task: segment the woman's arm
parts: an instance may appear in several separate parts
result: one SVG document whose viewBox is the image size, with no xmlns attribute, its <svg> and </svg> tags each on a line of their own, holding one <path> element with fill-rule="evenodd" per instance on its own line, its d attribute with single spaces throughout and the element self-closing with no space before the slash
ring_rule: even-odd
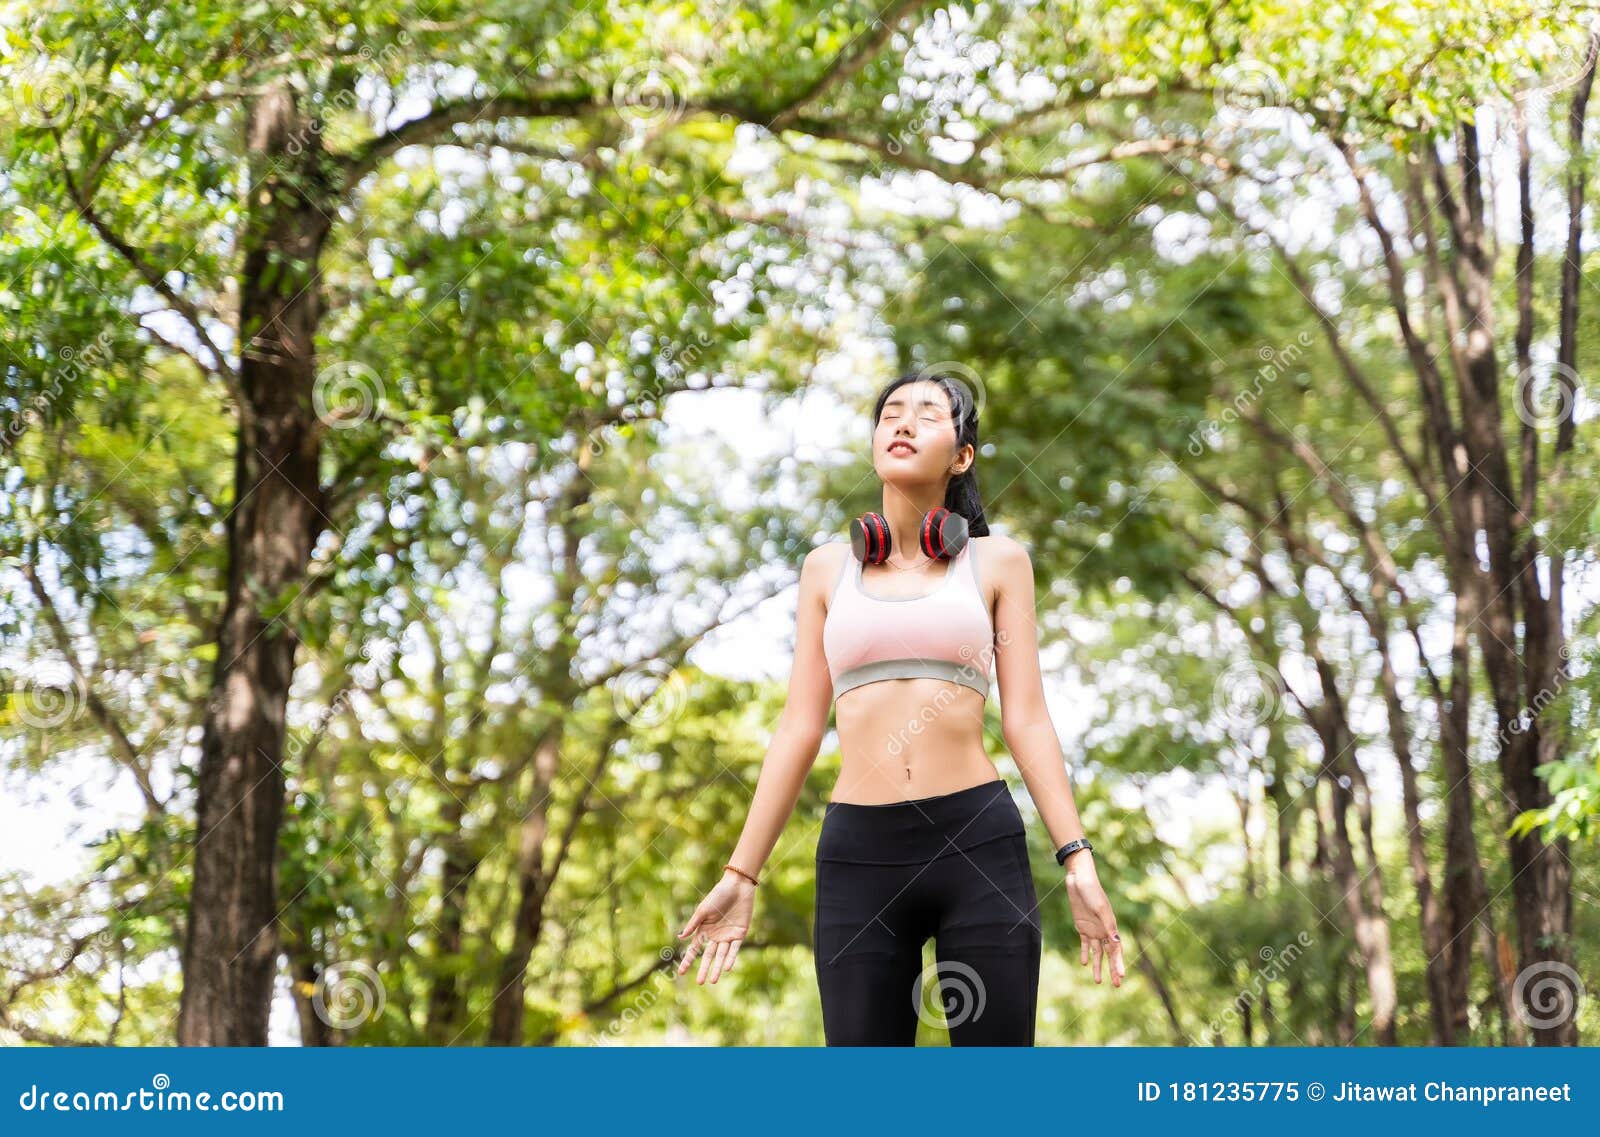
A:
<svg viewBox="0 0 1600 1137">
<path fill-rule="evenodd" d="M 765 863 L 789 817 L 820 748 L 832 699 L 831 683 L 822 649 L 822 624 L 825 613 L 824 582 L 834 579 L 828 568 L 838 564 L 821 551 L 824 546 L 809 552 L 801 568 L 794 655 L 786 703 L 766 754 L 742 832 L 728 863 L 754 877 Z M 733 967 L 753 916 L 755 884 L 729 867 L 697 907 L 677 936 L 691 938 L 677 971 L 684 974 L 704 948 L 696 983 L 716 983 L 721 974 Z M 832 556 L 850 552 L 847 547 L 833 550 Z"/>
<path fill-rule="evenodd" d="M 988 541 L 995 554 L 997 585 L 995 632 L 1003 737 L 1018 765 L 1029 792 L 1050 833 L 1055 849 L 1084 835 L 1058 739 L 1046 706 L 1038 657 L 1034 577 L 1027 549 L 1007 537 Z M 1102 981 L 1102 962 L 1108 960 L 1112 985 L 1119 988 L 1126 971 L 1115 916 L 1097 876 L 1092 850 L 1080 849 L 1069 854 L 1065 862 L 1065 885 L 1075 924 L 1080 936 L 1080 964 L 1092 965 L 1094 982 Z"/>
<path fill-rule="evenodd" d="M 1033 568 L 1026 548 L 1009 537 L 994 536 L 987 542 L 984 574 L 990 575 L 989 562 L 994 562 L 993 577 L 997 583 L 995 626 L 996 672 L 999 686 L 1002 736 L 1021 773 L 1031 797 L 1048 830 L 1055 849 L 1085 835 L 1076 808 L 1059 741 L 1046 705 L 1039 662 Z M 1069 854 L 1068 865 L 1084 853 Z"/>
<path fill-rule="evenodd" d="M 788 820 L 820 749 L 832 703 L 832 687 L 822 647 L 822 627 L 825 614 L 825 593 L 839 562 L 829 559 L 850 552 L 836 542 L 815 548 L 805 557 L 800 574 L 795 643 L 786 701 L 767 751 L 744 827 L 728 862 L 753 875 L 758 875 Z"/>
</svg>

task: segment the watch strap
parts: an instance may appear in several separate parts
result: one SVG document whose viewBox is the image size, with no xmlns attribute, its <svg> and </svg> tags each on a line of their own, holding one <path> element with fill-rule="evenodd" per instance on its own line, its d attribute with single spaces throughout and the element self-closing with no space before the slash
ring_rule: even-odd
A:
<svg viewBox="0 0 1600 1137">
<path fill-rule="evenodd" d="M 1068 856 L 1079 850 L 1093 850 L 1093 846 L 1087 838 L 1081 838 L 1070 842 L 1060 848 L 1056 854 L 1057 865 L 1063 865 Z"/>
</svg>

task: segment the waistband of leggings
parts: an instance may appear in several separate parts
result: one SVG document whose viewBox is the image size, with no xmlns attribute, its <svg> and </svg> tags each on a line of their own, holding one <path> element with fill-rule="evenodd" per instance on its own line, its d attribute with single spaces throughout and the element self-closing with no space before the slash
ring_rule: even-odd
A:
<svg viewBox="0 0 1600 1137">
<path fill-rule="evenodd" d="M 1026 834 L 1022 818 L 1004 779 L 995 779 L 954 793 L 880 805 L 828 802 L 817 849 L 817 859 L 856 863 L 902 865 L 923 863 L 1003 837 Z"/>
</svg>

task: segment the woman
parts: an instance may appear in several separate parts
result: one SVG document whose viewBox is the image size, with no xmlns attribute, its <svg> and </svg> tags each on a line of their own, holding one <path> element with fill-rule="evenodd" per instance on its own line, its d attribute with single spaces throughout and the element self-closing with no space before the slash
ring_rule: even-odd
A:
<svg viewBox="0 0 1600 1137">
<path fill-rule="evenodd" d="M 882 482 L 882 514 L 854 527 L 852 543 L 833 541 L 808 553 L 801 571 L 796 644 L 786 704 L 766 756 L 745 825 L 720 882 L 701 901 L 678 937 L 691 936 L 678 975 L 703 951 L 697 983 L 732 969 L 751 922 L 758 879 L 820 750 L 831 703 L 836 713 L 842 763 L 817 843 L 815 964 L 827 1045 L 913 1045 L 926 985 L 941 984 L 952 1045 L 1033 1045 L 1041 941 L 1037 902 L 1021 815 L 984 746 L 983 724 L 991 667 L 998 680 L 1003 735 L 1064 866 L 1066 892 L 1081 939 L 1080 958 L 1099 984 L 1107 955 L 1114 988 L 1126 974 L 1115 919 L 1096 874 L 1044 699 L 1037 649 L 1033 572 L 1026 548 L 1008 537 L 989 535 L 976 484 L 977 414 L 970 392 L 958 381 L 912 374 L 893 380 L 877 398 L 872 446 L 875 469 Z M 930 935 L 936 942 L 937 976 L 922 974 L 922 950 Z"/>
</svg>

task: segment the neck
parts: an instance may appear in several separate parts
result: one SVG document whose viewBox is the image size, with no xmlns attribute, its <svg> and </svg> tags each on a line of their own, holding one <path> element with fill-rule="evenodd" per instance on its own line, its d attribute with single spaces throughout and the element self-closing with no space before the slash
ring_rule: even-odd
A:
<svg viewBox="0 0 1600 1137">
<path fill-rule="evenodd" d="M 902 562 L 918 560 L 921 556 L 921 528 L 925 514 L 943 505 L 942 487 L 908 491 L 898 488 L 885 487 L 881 514 L 888 523 L 891 535 L 891 555 Z"/>
</svg>

